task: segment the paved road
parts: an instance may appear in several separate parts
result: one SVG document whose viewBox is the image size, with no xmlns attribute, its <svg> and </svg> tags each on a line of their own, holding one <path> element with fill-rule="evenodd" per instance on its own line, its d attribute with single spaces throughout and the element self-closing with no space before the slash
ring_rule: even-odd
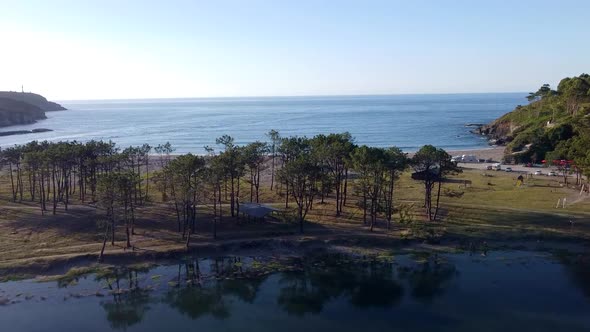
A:
<svg viewBox="0 0 590 332">
<path fill-rule="evenodd" d="M 525 173 L 533 173 L 538 170 L 539 170 L 545 175 L 552 170 L 557 172 L 557 168 L 547 167 L 526 167 L 523 165 L 502 165 L 502 172 L 507 167 L 511 167 L 514 172 Z M 474 169 L 487 170 L 487 166 L 494 165 L 496 163 L 458 163 L 459 167 Z"/>
</svg>

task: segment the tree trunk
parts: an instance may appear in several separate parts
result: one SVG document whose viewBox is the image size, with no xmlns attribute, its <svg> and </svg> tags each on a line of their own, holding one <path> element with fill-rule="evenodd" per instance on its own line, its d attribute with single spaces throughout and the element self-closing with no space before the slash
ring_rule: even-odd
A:
<svg viewBox="0 0 590 332">
<path fill-rule="evenodd" d="M 374 227 L 375 219 L 375 199 L 373 198 L 371 198 L 371 204 L 370 215 L 371 219 L 370 224 L 370 231 L 372 232 Z"/>
<path fill-rule="evenodd" d="M 141 168 L 141 164 L 138 155 L 137 166 L 137 174 L 138 180 L 137 182 L 138 190 L 133 192 L 135 192 L 136 205 L 138 202 L 138 195 L 139 197 L 139 204 L 142 204 L 143 198 L 142 191 Z"/>
<path fill-rule="evenodd" d="M 149 174 L 149 155 L 146 154 L 145 158 L 146 162 L 145 167 L 146 165 L 146 180 L 145 193 L 145 197 L 144 201 L 147 201 L 149 198 L 149 179 L 150 181 Z"/>
<path fill-rule="evenodd" d="M 221 191 L 221 187 L 219 187 L 218 197 L 219 215 L 219 222 L 222 222 L 222 208 Z"/>
<path fill-rule="evenodd" d="M 57 214 L 56 213 L 57 202 L 56 191 L 56 182 L 55 175 L 56 171 L 54 166 L 52 174 L 52 186 L 53 204 L 53 215 Z"/>
<path fill-rule="evenodd" d="M 390 176 L 389 190 L 387 194 L 387 219 L 388 223 L 387 228 L 390 229 L 391 225 L 393 210 L 393 196 L 395 173 L 391 171 Z"/>
<path fill-rule="evenodd" d="M 289 194 L 289 184 L 287 181 L 286 186 L 285 197 L 286 195 L 285 202 L 285 206 L 286 210 L 288 208 Z"/>
<path fill-rule="evenodd" d="M 111 208 L 111 245 L 114 246 L 115 244 L 115 220 L 114 211 L 112 207 Z M 111 202 L 111 207 L 113 203 L 114 202 Z"/>
<path fill-rule="evenodd" d="M 425 185 L 425 204 L 426 212 L 428 216 L 428 220 L 430 221 L 432 220 L 431 207 L 431 196 L 432 184 L 429 182 L 428 181 Z"/>
<path fill-rule="evenodd" d="M 12 163 L 9 163 L 9 170 L 11 182 L 11 186 L 13 197 L 13 202 L 17 202 L 16 201 L 17 194 L 14 182 L 14 178 L 13 173 Z"/>
<path fill-rule="evenodd" d="M 191 233 L 191 231 L 189 231 L 186 238 L 186 242 L 185 244 L 187 249 L 189 249 L 190 245 Z"/>
<path fill-rule="evenodd" d="M 104 252 L 108 238 L 108 234 L 109 228 L 107 224 L 105 227 L 105 231 L 102 245 L 100 253 L 98 259 L 99 263 L 103 261 Z"/>
<path fill-rule="evenodd" d="M 130 200 L 130 204 L 131 222 L 131 235 L 135 235 L 134 227 L 135 225 L 135 206 L 132 200 Z"/>
<path fill-rule="evenodd" d="M 216 239 L 216 229 L 217 211 L 217 196 L 216 194 L 217 190 L 217 186 L 214 186 L 213 193 L 213 203 L 214 207 L 213 226 L 213 238 Z"/>
<path fill-rule="evenodd" d="M 197 212 L 196 201 L 194 205 L 193 203 L 192 212 L 192 216 L 191 224 L 192 222 L 191 233 L 193 233 L 193 235 L 196 231 L 196 214 Z"/>
<path fill-rule="evenodd" d="M 68 211 L 69 195 L 69 175 L 65 175 L 65 169 L 64 172 L 64 178 L 65 196 L 64 204 L 65 206 L 65 210 Z"/>
<path fill-rule="evenodd" d="M 345 171 L 344 186 L 344 190 L 342 202 L 342 205 L 340 209 L 342 211 L 344 206 L 346 206 L 347 197 L 348 179 L 348 168 L 346 168 Z"/>
<path fill-rule="evenodd" d="M 129 226 L 127 221 L 126 223 L 126 247 L 129 248 L 131 247 L 130 240 L 130 231 Z"/>
<path fill-rule="evenodd" d="M 20 166 L 20 164 L 17 164 L 17 185 L 19 193 L 19 202 L 23 200 L 23 184 L 21 171 Z"/>
<path fill-rule="evenodd" d="M 177 221 L 178 231 L 179 233 L 181 230 L 181 224 L 180 217 L 180 213 L 178 205 L 178 201 L 177 203 L 175 199 L 175 208 L 177 217 Z"/>
<path fill-rule="evenodd" d="M 363 221 L 364 225 L 367 225 L 367 219 L 366 221 L 367 214 L 367 210 L 368 206 L 367 201 L 367 196 L 365 191 L 363 194 Z"/>
<path fill-rule="evenodd" d="M 231 185 L 230 204 L 231 216 L 234 217 L 235 217 L 235 185 L 234 181 L 235 181 L 233 176 L 232 174 L 231 181 Z"/>
<path fill-rule="evenodd" d="M 40 202 L 42 215 L 44 214 L 45 208 L 45 187 L 44 181 L 45 181 L 43 173 L 41 173 L 40 176 L 40 182 L 39 186 L 40 192 L 39 194 L 40 198 Z"/>
<path fill-rule="evenodd" d="M 436 221 L 439 210 L 439 205 L 441 189 L 441 185 L 442 181 L 439 180 L 438 183 L 438 188 L 437 195 L 436 206 L 433 220 Z"/>
<path fill-rule="evenodd" d="M 240 215 L 239 217 L 240 209 L 240 177 L 238 177 L 237 180 L 237 190 L 235 198 L 236 216 L 238 219 L 239 221 Z"/>
<path fill-rule="evenodd" d="M 254 195 L 254 175 L 253 170 L 254 169 L 250 168 L 250 203 L 254 202 L 253 201 Z"/>
<path fill-rule="evenodd" d="M 271 173 L 271 183 L 270 188 L 271 192 L 273 190 L 274 182 L 275 164 L 275 156 L 274 152 L 272 156 Z"/>
<path fill-rule="evenodd" d="M 340 209 L 341 191 L 341 184 L 340 177 L 337 173 L 336 180 L 336 203 L 336 216 L 339 217 L 340 215 Z"/>
<path fill-rule="evenodd" d="M 128 204 L 129 204 L 128 200 L 131 200 L 130 195 L 127 195 L 127 193 L 125 193 L 126 197 L 125 196 L 124 208 L 125 220 L 126 242 L 126 246 L 127 248 L 131 247 L 130 240 L 130 222 L 128 214 L 129 214 L 128 208 Z"/>
<path fill-rule="evenodd" d="M 29 188 L 29 192 L 31 197 L 31 201 L 34 202 L 35 198 L 34 200 L 35 194 L 34 189 L 35 189 L 33 184 L 32 175 L 32 170 L 29 170 L 28 175 Z"/>
<path fill-rule="evenodd" d="M 304 221 L 303 212 L 303 206 L 299 207 L 298 211 L 300 223 L 300 233 L 303 233 L 303 225 Z"/>
<path fill-rule="evenodd" d="M 259 196 L 260 178 L 260 167 L 257 168 L 256 183 L 255 187 L 256 191 L 256 203 L 259 203 Z"/>
</svg>

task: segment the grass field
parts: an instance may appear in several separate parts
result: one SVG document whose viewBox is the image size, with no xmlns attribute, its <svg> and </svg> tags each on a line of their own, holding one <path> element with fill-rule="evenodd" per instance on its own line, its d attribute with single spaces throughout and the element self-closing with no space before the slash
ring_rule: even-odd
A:
<svg viewBox="0 0 590 332">
<path fill-rule="evenodd" d="M 213 240 L 211 206 L 199 206 L 200 213 L 197 220 L 197 231 L 192 241 L 195 248 L 220 247 L 234 243 L 264 239 L 279 239 L 301 241 L 312 239 L 324 241 L 360 238 L 377 240 L 397 247 L 432 241 L 435 245 L 463 248 L 484 243 L 515 247 L 533 244 L 537 247 L 551 248 L 572 245 L 585 245 L 590 239 L 590 197 L 579 194 L 579 189 L 562 187 L 558 178 L 540 177 L 526 180 L 523 185 L 517 186 L 516 173 L 490 172 L 486 175 L 476 170 L 467 170 L 451 178 L 455 182 L 443 184 L 441 203 L 441 221 L 426 222 L 421 205 L 424 191 L 420 182 L 412 180 L 409 173 L 403 174 L 396 186 L 396 206 L 411 206 L 411 222 L 400 224 L 396 213 L 392 229 L 387 229 L 385 221 L 379 221 L 373 233 L 363 223 L 363 211 L 355 206 L 355 197 L 351 194 L 342 216 L 335 217 L 333 200 L 329 197 L 324 205 L 316 201 L 308 216 L 304 235 L 298 234 L 298 225 L 287 217 L 264 221 L 238 220 L 226 216 L 218 225 L 218 238 Z M 43 217 L 37 204 L 30 202 L 13 203 L 9 201 L 10 191 L 4 176 L 0 192 L 0 269 L 12 269 L 30 266 L 48 268 L 56 261 L 66 262 L 83 257 L 94 260 L 100 248 L 102 235 L 96 226 L 101 214 L 94 206 L 74 202 L 66 213 L 61 206 L 56 216 L 46 213 Z M 118 245 L 107 247 L 107 257 L 173 252 L 183 251 L 185 243 L 178 232 L 174 210 L 170 204 L 160 202 L 160 195 L 154 191 L 151 202 L 137 211 L 136 233 L 132 238 L 133 250 L 123 248 L 124 232 L 118 231 Z M 260 201 L 284 208 L 284 198 L 277 195 L 277 191 L 270 191 L 268 185 L 263 185 Z M 248 184 L 242 183 L 241 200 L 248 201 L 250 196 Z M 555 208 L 557 201 L 566 197 L 568 202 L 565 208 Z M 464 186 L 463 180 L 469 180 L 471 184 Z"/>
</svg>

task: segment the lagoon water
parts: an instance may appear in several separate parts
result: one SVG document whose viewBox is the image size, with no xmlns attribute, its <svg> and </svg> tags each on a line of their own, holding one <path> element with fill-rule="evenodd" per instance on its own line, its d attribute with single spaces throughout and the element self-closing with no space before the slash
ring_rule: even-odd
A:
<svg viewBox="0 0 590 332">
<path fill-rule="evenodd" d="M 239 145 L 257 140 L 266 140 L 265 134 L 273 128 L 283 135 L 301 135 L 312 136 L 316 134 L 349 131 L 355 138 L 357 143 L 381 147 L 395 145 L 407 151 L 413 151 L 425 144 L 433 144 L 449 150 L 475 149 L 488 146 L 486 140 L 470 133 L 466 123 L 486 123 L 513 109 L 516 105 L 526 103 L 525 93 L 485 94 L 357 96 L 238 98 L 84 101 L 61 102 L 69 111 L 47 113 L 48 119 L 40 121 L 36 124 L 3 128 L 3 131 L 42 128 L 52 129 L 52 132 L 0 137 L 0 147 L 26 143 L 32 140 L 111 140 L 123 147 L 148 143 L 153 146 L 169 141 L 178 153 L 204 153 L 204 145 L 215 146 L 215 138 L 225 134 L 233 136 Z"/>
<path fill-rule="evenodd" d="M 570 264 L 567 258 L 532 252 L 488 252 L 487 256 L 463 254 L 425 255 L 404 255 L 368 260 L 338 255 L 280 261 L 276 258 L 248 257 L 189 258 L 152 267 L 136 269 L 121 267 L 111 271 L 85 275 L 72 279 L 42 282 L 31 280 L 0 283 L 0 325 L 4 331 L 239 331 L 462 331 L 588 331 L 590 327 L 590 277 L 588 264 Z M 277 265 L 293 270 L 263 273 Z"/>
</svg>

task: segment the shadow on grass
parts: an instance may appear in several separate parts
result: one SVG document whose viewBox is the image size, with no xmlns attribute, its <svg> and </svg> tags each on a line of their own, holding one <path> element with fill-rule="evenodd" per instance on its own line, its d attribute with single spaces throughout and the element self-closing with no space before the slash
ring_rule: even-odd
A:
<svg viewBox="0 0 590 332">
<path fill-rule="evenodd" d="M 515 240 L 560 241 L 586 241 L 590 232 L 590 220 L 574 214 L 555 214 L 547 212 L 535 212 L 512 210 L 488 209 L 461 207 L 450 210 L 447 220 L 448 227 L 445 237 L 453 239 L 470 238 L 504 241 Z"/>
</svg>

